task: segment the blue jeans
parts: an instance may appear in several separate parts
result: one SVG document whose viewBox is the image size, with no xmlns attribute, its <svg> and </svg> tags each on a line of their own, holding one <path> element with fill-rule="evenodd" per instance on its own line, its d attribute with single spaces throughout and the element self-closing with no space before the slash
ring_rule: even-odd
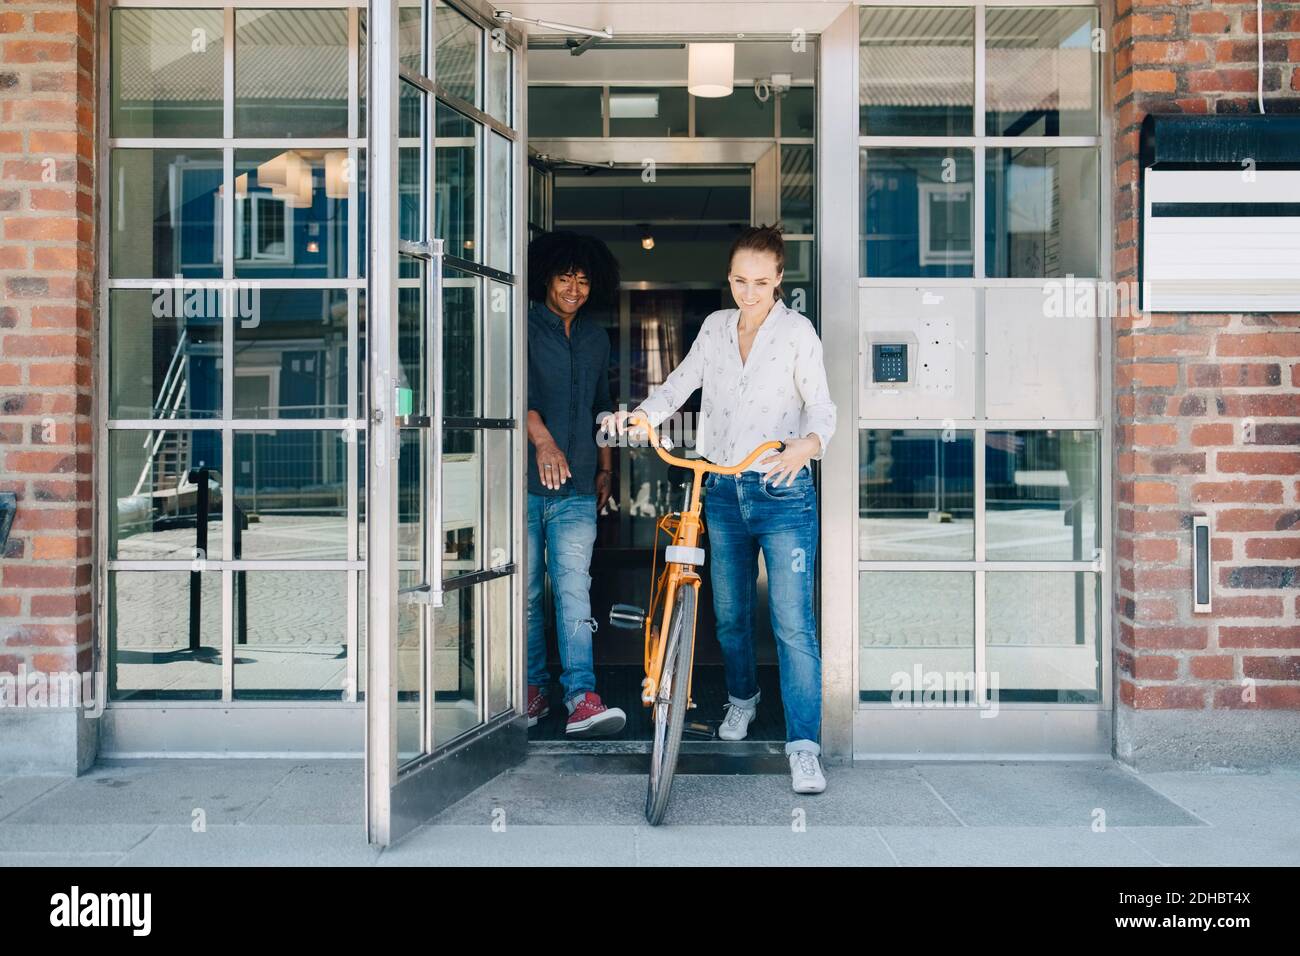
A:
<svg viewBox="0 0 1300 956">
<path fill-rule="evenodd" d="M 706 480 L 704 506 L 717 634 L 723 653 L 729 701 L 748 708 L 757 705 L 758 691 L 753 643 L 753 617 L 756 594 L 757 554 L 761 548 L 767 573 L 771 622 L 777 645 L 786 730 L 786 754 L 805 749 L 820 755 L 821 665 L 814 610 L 815 560 L 818 537 L 817 495 L 809 469 L 803 469 L 788 488 L 765 485 L 760 474 L 749 470 L 737 476 L 710 475 Z"/>
<path fill-rule="evenodd" d="M 528 494 L 528 684 L 549 687 L 544 626 L 543 592 L 544 574 L 549 572 L 555 606 L 558 643 L 563 671 L 561 679 L 566 703 L 595 688 L 592 647 L 592 635 L 596 627 L 590 608 L 590 567 L 597 530 L 596 495 L 551 496 Z"/>
</svg>

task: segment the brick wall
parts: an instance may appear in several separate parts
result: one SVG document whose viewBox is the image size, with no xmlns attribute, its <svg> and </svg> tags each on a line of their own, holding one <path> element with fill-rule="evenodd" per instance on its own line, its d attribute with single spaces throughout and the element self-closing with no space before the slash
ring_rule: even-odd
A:
<svg viewBox="0 0 1300 956">
<path fill-rule="evenodd" d="M 0 671 L 87 671 L 92 667 L 92 381 L 94 262 L 94 100 L 95 4 L 89 0 L 6 2 L 0 8 L 0 490 L 17 493 L 18 511 L 8 545 L 0 561 Z M 0 725 L 0 753 L 10 744 L 30 748 L 17 764 L 45 759 L 70 771 L 69 754 L 76 760 L 77 740 L 51 739 L 39 727 L 8 735 Z"/>
<path fill-rule="evenodd" d="M 1300 762 L 1300 544 L 1300 314 L 1161 314 L 1115 321 L 1116 745 L 1118 754 L 1139 767 Z M 1256 10 L 1254 2 L 1118 0 L 1113 33 L 1115 279 L 1136 279 L 1139 202 L 1138 127 L 1147 113 L 1234 113 L 1256 110 Z M 1269 112 L 1300 112 L 1300 3 L 1265 3 L 1265 109 Z M 1190 516 L 1199 511 L 1213 516 L 1212 553 L 1217 572 L 1212 615 L 1191 613 Z"/>
</svg>

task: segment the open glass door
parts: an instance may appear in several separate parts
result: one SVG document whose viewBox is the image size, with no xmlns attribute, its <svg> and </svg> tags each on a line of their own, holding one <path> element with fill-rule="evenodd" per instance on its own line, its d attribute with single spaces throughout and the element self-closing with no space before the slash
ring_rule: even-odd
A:
<svg viewBox="0 0 1300 956">
<path fill-rule="evenodd" d="M 369 270 L 367 498 L 367 825 L 370 842 L 386 845 L 523 756 L 527 731 L 519 713 L 522 649 L 522 420 L 523 329 L 523 144 L 514 127 L 523 63 L 515 38 L 473 6 L 423 0 L 372 0 L 369 9 Z"/>
</svg>

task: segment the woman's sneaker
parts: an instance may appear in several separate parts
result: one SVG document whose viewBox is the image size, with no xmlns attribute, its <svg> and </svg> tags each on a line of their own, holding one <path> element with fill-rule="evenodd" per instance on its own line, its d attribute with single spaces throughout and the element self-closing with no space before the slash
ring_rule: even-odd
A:
<svg viewBox="0 0 1300 956">
<path fill-rule="evenodd" d="M 718 735 L 721 740 L 736 741 L 742 740 L 746 737 L 749 724 L 756 717 L 756 706 L 748 709 L 728 701 L 724 718 L 718 729 Z"/>
<path fill-rule="evenodd" d="M 572 707 L 565 728 L 566 736 L 579 737 L 603 736 L 619 733 L 626 723 L 626 714 L 619 708 L 610 708 L 605 706 L 598 695 L 593 692 L 586 692 Z"/>
<path fill-rule="evenodd" d="M 825 790 L 826 782 L 818 756 L 811 751 L 799 750 L 789 755 L 793 791 L 797 793 L 820 793 Z"/>
</svg>

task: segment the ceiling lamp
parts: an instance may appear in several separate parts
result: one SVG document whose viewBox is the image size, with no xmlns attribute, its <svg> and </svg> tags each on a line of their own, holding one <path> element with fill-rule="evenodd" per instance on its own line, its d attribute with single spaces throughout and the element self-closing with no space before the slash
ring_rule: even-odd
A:
<svg viewBox="0 0 1300 956">
<path fill-rule="evenodd" d="M 642 248 L 647 251 L 653 250 L 655 243 L 654 237 L 651 233 L 649 224 L 644 224 L 641 229 L 642 234 L 641 241 Z"/>
<path fill-rule="evenodd" d="M 347 199 L 349 190 L 347 179 L 348 154 L 342 150 L 325 153 L 325 189 L 327 197 L 333 199 Z"/>
<path fill-rule="evenodd" d="M 724 97 L 732 94 L 734 74 L 734 43 L 689 43 L 688 48 L 688 87 L 690 94 L 699 97 Z"/>
</svg>

